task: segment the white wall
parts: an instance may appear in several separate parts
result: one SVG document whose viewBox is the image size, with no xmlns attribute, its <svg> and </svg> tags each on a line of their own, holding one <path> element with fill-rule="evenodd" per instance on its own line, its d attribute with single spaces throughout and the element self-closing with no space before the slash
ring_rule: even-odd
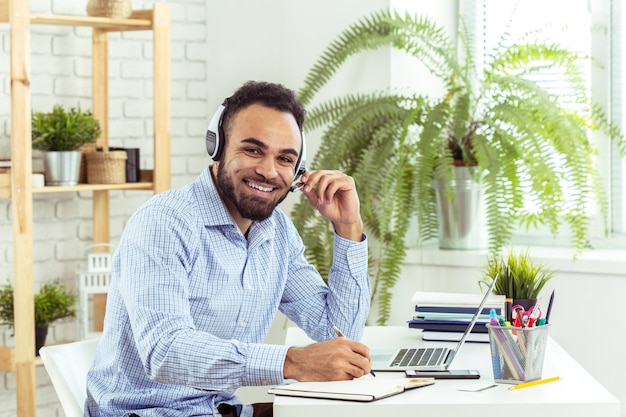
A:
<svg viewBox="0 0 626 417">
<path fill-rule="evenodd" d="M 309 2 L 284 0 L 244 1 L 171 0 L 172 26 L 172 187 L 178 187 L 192 180 L 211 161 L 205 154 L 203 139 L 208 120 L 219 103 L 243 82 L 250 79 L 276 81 L 295 89 L 299 88 L 308 69 L 331 39 L 358 17 L 391 4 L 400 8 L 410 8 L 431 16 L 452 30 L 456 13 L 456 1 L 396 0 L 320 0 Z M 591 352 L 595 337 L 608 343 L 624 337 L 615 328 L 623 327 L 615 317 L 621 317 L 616 296 L 624 293 L 624 275 L 592 267 L 580 272 L 574 264 L 570 270 L 556 278 L 552 284 L 558 291 L 552 335 L 601 382 L 624 402 L 626 398 L 617 376 L 612 376 L 604 358 L 597 359 Z M 145 167 L 150 153 L 151 122 L 151 42 L 146 33 L 125 33 L 111 36 L 111 143 L 122 146 L 141 146 Z M 91 193 L 38 195 L 35 199 L 35 280 L 39 283 L 58 276 L 70 284 L 74 282 L 75 272 L 83 267 L 91 235 Z M 32 37 L 33 109 L 44 110 L 54 103 L 90 105 L 90 30 L 80 28 L 35 26 Z M 381 51 L 352 59 L 322 94 L 322 98 L 358 91 L 379 89 L 389 85 L 402 86 L 402 79 L 411 78 L 407 85 L 422 87 L 431 86 L 427 74 L 396 53 Z M 416 289 L 474 290 L 477 257 L 463 262 L 464 256 L 455 256 L 455 262 L 422 263 L 420 253 L 413 251 L 408 261 L 403 278 L 397 289 L 398 306 L 392 314 L 392 324 L 402 324 L 411 313 L 405 297 Z M 0 29 L 0 96 L 0 158 L 8 156 L 9 127 L 8 32 L 5 24 Z M 111 192 L 112 238 L 116 242 L 129 215 L 151 195 L 145 192 Z M 12 277 L 12 232 L 9 200 L 0 200 L 0 282 Z M 38 416 L 62 416 L 61 411 L 44 369 L 37 367 Z M 83 15 L 87 1 L 31 0 L 33 12 Z M 0 372 L 0 417 L 15 416 L 15 379 L 13 373 Z M 52 326 L 50 342 L 75 338 L 75 327 L 70 323 Z M 589 315 L 581 314 L 576 321 L 573 316 L 584 304 L 586 312 L 604 311 L 605 320 L 592 321 Z M 307 134 L 309 155 L 317 149 L 318 131 Z M 149 8 L 153 1 L 132 0 L 134 9 Z M 279 320 L 274 327 L 273 339 L 280 340 L 283 322 Z M 0 334 L 0 343 L 11 345 L 10 329 Z M 290 197 L 283 205 L 288 212 L 293 202 Z M 616 270 L 626 270 L 621 262 Z M 616 347 L 608 350 L 616 355 Z"/>
<path fill-rule="evenodd" d="M 250 79 L 274 81 L 296 90 L 302 87 L 305 75 L 326 46 L 335 36 L 359 16 L 384 8 L 389 0 L 343 0 L 339 2 L 326 0 L 311 2 L 276 0 L 258 2 L 242 0 L 233 0 L 226 2 L 211 2 L 208 11 L 209 47 L 207 51 L 208 73 L 208 104 L 212 110 L 239 85 Z M 369 56 L 354 57 L 321 94 L 323 98 L 337 96 L 356 90 L 383 88 L 389 84 L 390 72 L 388 64 L 388 51 L 381 51 Z M 319 132 L 307 132 L 307 151 L 311 160 L 318 146 Z M 292 201 L 289 197 L 284 208 L 289 211 Z M 367 67 L 367 72 L 358 70 Z"/>
</svg>

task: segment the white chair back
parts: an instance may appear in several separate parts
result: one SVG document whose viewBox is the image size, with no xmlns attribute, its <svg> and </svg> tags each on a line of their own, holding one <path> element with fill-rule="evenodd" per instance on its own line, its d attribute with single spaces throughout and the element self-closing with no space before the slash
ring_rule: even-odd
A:
<svg viewBox="0 0 626 417">
<path fill-rule="evenodd" d="M 86 397 L 86 377 L 94 359 L 99 339 L 90 339 L 59 345 L 44 346 L 40 349 L 39 353 L 65 413 L 66 417 L 83 417 Z"/>
</svg>

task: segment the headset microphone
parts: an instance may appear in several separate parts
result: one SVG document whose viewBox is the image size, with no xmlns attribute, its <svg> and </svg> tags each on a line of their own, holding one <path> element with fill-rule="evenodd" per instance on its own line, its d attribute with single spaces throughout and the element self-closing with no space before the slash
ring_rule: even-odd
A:
<svg viewBox="0 0 626 417">
<path fill-rule="evenodd" d="M 298 182 L 290 187 L 290 192 L 294 192 L 301 189 L 305 184 L 301 182 Z M 306 167 L 305 169 L 304 164 L 302 164 L 300 169 L 294 178 L 294 182 L 298 180 L 301 176 L 303 174 L 306 172 Z"/>
</svg>

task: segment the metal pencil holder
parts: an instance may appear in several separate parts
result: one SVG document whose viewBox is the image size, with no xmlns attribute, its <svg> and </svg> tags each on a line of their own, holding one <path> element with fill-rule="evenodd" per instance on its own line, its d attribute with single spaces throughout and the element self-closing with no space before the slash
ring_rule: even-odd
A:
<svg viewBox="0 0 626 417">
<path fill-rule="evenodd" d="M 530 327 L 510 327 L 494 326 L 487 324 L 494 376 L 494 380 L 498 382 L 518 384 L 517 383 L 536 380 L 542 377 L 543 364 L 550 325 L 546 325 Z"/>
</svg>

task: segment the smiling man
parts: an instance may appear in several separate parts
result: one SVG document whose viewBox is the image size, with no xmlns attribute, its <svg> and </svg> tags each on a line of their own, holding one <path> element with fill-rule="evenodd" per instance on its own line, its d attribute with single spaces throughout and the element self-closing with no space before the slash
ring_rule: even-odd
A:
<svg viewBox="0 0 626 417">
<path fill-rule="evenodd" d="M 286 379 L 305 381 L 345 380 L 360 377 L 370 371 L 369 349 L 359 342 L 369 309 L 370 285 L 367 270 L 367 248 L 354 180 L 338 171 L 315 170 L 304 173 L 304 110 L 292 91 L 274 83 L 248 82 L 238 89 L 215 113 L 207 134 L 207 149 L 214 161 L 195 181 L 180 189 L 161 193 L 142 206 L 129 220 L 114 257 L 113 278 L 108 297 L 104 331 L 88 380 L 87 416 L 95 416 L 272 416 L 271 403 L 244 405 L 233 393 L 241 386 L 281 384 Z M 277 206 L 293 188 L 294 182 L 314 207 L 331 223 L 335 230 L 334 257 L 327 284 L 304 257 L 304 247 L 295 227 Z M 263 344 L 278 309 L 319 342 L 303 347 Z M 347 337 L 334 337 L 333 325 L 341 329 Z"/>
</svg>

